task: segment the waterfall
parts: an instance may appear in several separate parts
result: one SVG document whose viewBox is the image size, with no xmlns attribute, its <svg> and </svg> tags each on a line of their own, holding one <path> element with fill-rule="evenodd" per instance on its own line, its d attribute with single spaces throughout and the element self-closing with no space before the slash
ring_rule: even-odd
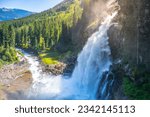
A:
<svg viewBox="0 0 150 117">
<path fill-rule="evenodd" d="M 74 84 L 73 87 L 76 87 L 76 92 L 79 96 L 79 98 L 81 97 L 84 99 L 96 99 L 96 97 L 98 89 L 101 89 L 100 94 L 101 99 L 107 99 L 108 95 L 109 97 L 109 93 L 107 94 L 105 94 L 107 89 L 108 83 L 112 83 L 114 81 L 108 82 L 108 75 L 106 75 L 105 79 L 102 78 L 103 74 L 104 73 L 108 72 L 110 67 L 112 63 L 111 62 L 110 55 L 111 57 L 111 52 L 109 47 L 107 31 L 111 25 L 111 21 L 115 15 L 118 13 L 116 12 L 109 16 L 108 16 L 99 28 L 99 30 L 92 35 L 88 40 L 86 44 L 83 49 L 79 55 L 77 60 L 77 64 L 74 70 L 71 79 L 72 77 L 72 84 Z"/>
<path fill-rule="evenodd" d="M 112 63 L 111 62 L 111 54 L 108 41 L 107 31 L 111 25 L 111 21 L 115 15 L 118 13 L 113 13 L 112 15 L 107 17 L 104 21 L 99 28 L 99 30 L 92 35 L 88 40 L 80 54 L 78 55 L 77 64 L 71 76 L 72 77 L 62 76 L 63 75 L 56 76 L 50 75 L 43 73 L 39 65 L 39 62 L 37 58 L 32 55 L 28 54 L 23 51 L 22 51 L 30 64 L 30 70 L 32 74 L 33 79 L 33 83 L 27 95 L 28 100 L 29 99 L 97 99 L 97 97 L 100 97 L 99 99 L 108 99 L 109 95 L 110 95 L 109 91 L 111 86 L 113 82 L 113 79 L 109 80 L 108 75 L 103 73 L 108 73 L 110 67 Z M 97 95 L 98 92 L 98 96 Z"/>
</svg>

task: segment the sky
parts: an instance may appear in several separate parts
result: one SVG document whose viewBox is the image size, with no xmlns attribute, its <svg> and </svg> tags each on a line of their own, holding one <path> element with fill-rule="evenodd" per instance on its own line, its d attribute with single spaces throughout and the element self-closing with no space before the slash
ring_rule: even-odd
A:
<svg viewBox="0 0 150 117">
<path fill-rule="evenodd" d="M 62 1 L 64 0 L 0 0 L 0 8 L 4 8 L 2 7 L 9 8 L 15 8 L 22 9 L 34 12 L 40 12 L 48 9 L 51 8 Z"/>
</svg>

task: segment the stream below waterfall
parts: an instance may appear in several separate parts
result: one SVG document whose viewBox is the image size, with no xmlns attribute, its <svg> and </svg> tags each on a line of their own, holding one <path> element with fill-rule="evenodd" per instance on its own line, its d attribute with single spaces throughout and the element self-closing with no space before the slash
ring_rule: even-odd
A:
<svg viewBox="0 0 150 117">
<path fill-rule="evenodd" d="M 33 80 L 32 86 L 30 87 L 28 92 L 27 95 L 27 99 L 70 99 L 68 100 L 75 99 L 97 99 L 97 93 L 98 91 L 101 98 L 99 99 L 107 99 L 107 98 L 110 94 L 107 90 L 108 84 L 110 87 L 113 82 L 113 80 L 109 83 L 106 76 L 106 79 L 102 79 L 102 75 L 104 72 L 108 72 L 111 65 L 111 54 L 108 41 L 107 31 L 111 25 L 111 21 L 115 15 L 118 13 L 113 13 L 112 15 L 107 17 L 104 21 L 99 28 L 99 30 L 92 35 L 88 40 L 80 54 L 78 56 L 77 63 L 71 77 L 67 76 L 60 75 L 56 76 L 50 75 L 43 72 L 42 71 L 38 58 L 35 56 L 25 52 L 25 51 L 21 50 L 24 55 L 29 63 L 30 64 L 30 68 L 29 68 L 32 74 Z"/>
</svg>

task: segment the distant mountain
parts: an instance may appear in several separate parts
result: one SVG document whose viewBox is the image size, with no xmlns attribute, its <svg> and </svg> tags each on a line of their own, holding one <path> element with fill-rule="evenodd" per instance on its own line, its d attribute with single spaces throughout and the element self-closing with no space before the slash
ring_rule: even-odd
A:
<svg viewBox="0 0 150 117">
<path fill-rule="evenodd" d="M 0 21 L 4 21 L 16 19 L 21 18 L 28 16 L 32 14 L 34 14 L 34 13 L 29 11 L 18 9 L 12 9 L 4 8 L 0 8 Z"/>
</svg>

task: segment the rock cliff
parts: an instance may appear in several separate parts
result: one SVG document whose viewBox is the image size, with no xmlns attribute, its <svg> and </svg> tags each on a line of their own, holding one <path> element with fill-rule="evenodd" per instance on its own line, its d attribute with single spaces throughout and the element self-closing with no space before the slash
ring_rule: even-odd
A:
<svg viewBox="0 0 150 117">
<path fill-rule="evenodd" d="M 118 16 L 114 20 L 114 25 L 112 25 L 108 32 L 109 38 L 109 42 L 111 50 L 113 64 L 110 72 L 114 74 L 116 80 L 114 86 L 112 90 L 112 99 L 130 99 L 130 94 L 133 100 L 133 98 L 143 94 L 138 92 L 145 92 L 142 90 L 146 90 L 145 94 L 150 91 L 146 89 L 149 87 L 150 61 L 150 5 L 150 0 L 114 0 L 111 5 L 111 7 L 107 8 L 106 0 L 92 0 L 87 3 L 87 0 L 82 0 L 82 6 L 84 9 L 83 15 L 81 19 L 78 23 L 72 30 L 72 38 L 73 44 L 81 50 L 81 49 L 86 42 L 89 36 L 96 31 L 101 23 L 106 12 L 110 13 L 114 10 L 119 9 Z M 125 92 L 126 88 L 133 88 L 137 91 L 135 95 L 136 96 L 131 95 L 130 89 Z M 127 79 L 133 83 L 125 82 L 125 81 L 123 81 Z M 147 94 L 145 99 L 150 98 Z M 128 96 L 125 95 L 127 91 Z M 145 86 L 146 88 L 140 88 Z M 143 99 L 142 97 L 137 99 Z"/>
</svg>

